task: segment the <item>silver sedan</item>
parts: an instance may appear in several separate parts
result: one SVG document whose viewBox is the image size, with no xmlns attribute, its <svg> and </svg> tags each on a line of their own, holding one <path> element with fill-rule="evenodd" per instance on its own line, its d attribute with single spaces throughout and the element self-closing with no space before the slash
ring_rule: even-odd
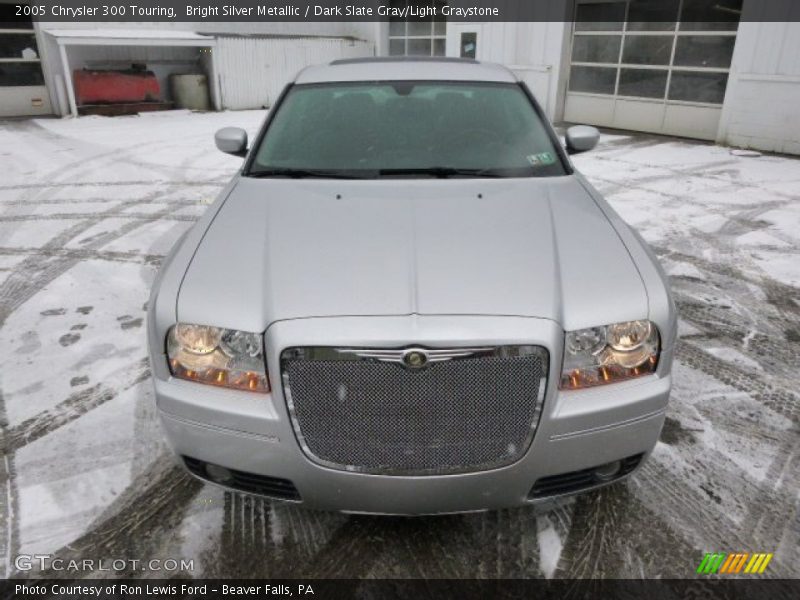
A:
<svg viewBox="0 0 800 600">
<path fill-rule="evenodd" d="M 287 86 L 251 146 L 244 131 L 227 127 L 216 134 L 218 148 L 244 158 L 242 167 L 200 221 L 175 246 L 160 270 L 149 304 L 148 336 L 158 409 L 166 437 L 183 465 L 195 476 L 226 487 L 322 509 L 361 513 L 424 514 L 485 510 L 539 502 L 621 480 L 640 467 L 659 437 L 670 390 L 677 317 L 665 277 L 649 248 L 572 166 L 568 154 L 592 149 L 599 134 L 590 126 L 569 128 L 564 149 L 529 90 L 510 71 L 498 65 L 449 59 L 360 59 L 306 68 Z"/>
</svg>

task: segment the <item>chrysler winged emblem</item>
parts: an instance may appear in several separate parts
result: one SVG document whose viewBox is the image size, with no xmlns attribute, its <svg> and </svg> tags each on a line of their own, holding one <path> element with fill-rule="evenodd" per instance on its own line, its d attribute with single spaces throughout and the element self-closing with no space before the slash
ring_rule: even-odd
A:
<svg viewBox="0 0 800 600">
<path fill-rule="evenodd" d="M 408 349 L 402 356 L 402 361 L 403 365 L 410 369 L 419 369 L 424 367 L 428 362 L 428 357 L 426 351 L 419 349 Z"/>
<path fill-rule="evenodd" d="M 367 359 L 398 364 L 409 370 L 420 370 L 433 364 L 461 358 L 466 358 L 478 354 L 493 351 L 491 347 L 456 348 L 446 349 L 429 349 L 417 347 L 402 349 L 393 349 L 343 348 L 335 350 L 341 354 L 349 354 L 357 356 L 363 359 Z"/>
</svg>

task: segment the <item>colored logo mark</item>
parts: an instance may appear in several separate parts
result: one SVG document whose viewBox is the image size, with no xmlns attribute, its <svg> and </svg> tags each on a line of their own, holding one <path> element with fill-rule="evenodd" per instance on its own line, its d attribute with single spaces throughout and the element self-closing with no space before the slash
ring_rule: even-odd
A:
<svg viewBox="0 0 800 600">
<path fill-rule="evenodd" d="M 762 574 L 773 557 L 773 553 L 706 553 L 696 572 L 700 574 L 737 574 L 741 573 L 750 574 Z"/>
</svg>

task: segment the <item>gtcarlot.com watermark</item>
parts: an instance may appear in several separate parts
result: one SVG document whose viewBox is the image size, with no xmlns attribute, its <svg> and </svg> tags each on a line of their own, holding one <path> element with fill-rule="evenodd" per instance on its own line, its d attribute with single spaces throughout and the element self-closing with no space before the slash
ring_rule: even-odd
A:
<svg viewBox="0 0 800 600">
<path fill-rule="evenodd" d="M 110 559 L 62 559 L 49 554 L 23 554 L 15 557 L 14 566 L 19 571 L 29 571 L 33 569 L 56 571 L 77 572 L 104 572 L 153 571 L 161 572 L 194 571 L 194 559 L 152 559 L 146 560 L 122 558 Z"/>
</svg>

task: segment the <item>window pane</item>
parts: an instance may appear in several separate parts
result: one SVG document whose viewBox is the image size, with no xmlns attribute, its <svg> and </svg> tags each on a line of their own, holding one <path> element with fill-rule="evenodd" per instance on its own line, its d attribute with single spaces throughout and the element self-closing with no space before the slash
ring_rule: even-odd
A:
<svg viewBox="0 0 800 600">
<path fill-rule="evenodd" d="M 389 36 L 400 36 L 406 34 L 406 24 L 403 19 L 396 17 L 391 17 L 389 25 Z M 390 0 L 389 5 L 393 8 L 397 8 L 401 9 L 405 7 L 406 3 L 406 0 Z"/>
<path fill-rule="evenodd" d="M 32 63 L 8 63 L 0 62 L 0 87 L 7 86 L 27 86 L 44 85 L 40 63 L 36 62 Z"/>
<path fill-rule="evenodd" d="M 431 56 L 432 40 L 430 39 L 407 39 L 408 47 L 408 56 Z"/>
<path fill-rule="evenodd" d="M 633 96 L 653 98 L 664 98 L 668 71 L 666 70 L 642 69 L 626 69 L 622 68 L 620 74 L 620 78 L 618 91 L 618 95 L 627 96 Z"/>
<path fill-rule="evenodd" d="M 663 31 L 674 30 L 677 19 L 680 0 L 631 0 L 628 15 L 627 31 Z"/>
<path fill-rule="evenodd" d="M 736 31 L 741 14 L 742 6 L 742 0 L 684 0 L 681 16 L 680 29 L 688 31 Z"/>
<path fill-rule="evenodd" d="M 405 55 L 405 39 L 389 39 L 389 54 L 393 56 L 400 56 Z"/>
<path fill-rule="evenodd" d="M 19 58 L 32 59 L 39 58 L 35 35 L 31 34 L 0 34 L 0 58 Z"/>
<path fill-rule="evenodd" d="M 432 20 L 416 21 L 418 20 L 408 20 L 408 36 L 432 36 Z"/>
<path fill-rule="evenodd" d="M 735 41 L 735 36 L 679 36 L 677 41 L 674 65 L 686 66 L 726 68 L 730 67 Z"/>
<path fill-rule="evenodd" d="M 674 37 L 670 36 L 626 36 L 622 62 L 632 64 L 663 65 L 669 65 Z"/>
<path fill-rule="evenodd" d="M 445 38 L 435 38 L 434 43 L 433 52 L 434 56 L 445 56 L 446 52 L 446 42 Z"/>
<path fill-rule="evenodd" d="M 571 71 L 569 86 L 570 91 L 586 92 L 606 94 L 614 94 L 617 68 L 601 67 L 596 67 L 574 66 Z"/>
<path fill-rule="evenodd" d="M 718 22 L 681 22 L 678 28 L 682 31 L 737 31 L 738 27 L 738 21 L 732 22 L 734 21 L 727 22 L 722 21 Z"/>
<path fill-rule="evenodd" d="M 401 20 L 397 20 L 391 19 L 389 25 L 389 36 L 400 36 L 405 35 L 405 21 Z"/>
<path fill-rule="evenodd" d="M 669 94 L 669 100 L 676 100 L 691 101 L 722 104 L 728 77 L 728 73 L 709 73 L 678 71 L 672 72 Z"/>
<path fill-rule="evenodd" d="M 477 49 L 477 32 L 461 32 L 460 49 L 460 57 L 476 59 Z"/>
<path fill-rule="evenodd" d="M 575 30 L 579 31 L 618 31 L 622 30 L 625 17 L 625 2 L 608 2 L 606 3 L 598 3 L 578 4 L 576 14 Z"/>
<path fill-rule="evenodd" d="M 446 18 L 441 16 L 443 7 L 448 4 L 448 0 L 434 0 L 434 6 L 436 9 L 436 15 L 434 23 L 434 30 L 435 34 L 440 35 L 446 35 Z"/>
<path fill-rule="evenodd" d="M 573 39 L 573 47 L 572 62 L 579 62 L 617 63 L 619 59 L 619 51 L 621 40 L 621 36 L 606 35 L 576 35 Z"/>
<path fill-rule="evenodd" d="M 23 15 L 17 16 L 17 10 L 15 5 L 9 2 L 0 2 L 0 29 L 22 29 L 33 30 L 32 17 Z M 17 2 L 16 4 L 28 4 L 28 2 Z"/>
</svg>

